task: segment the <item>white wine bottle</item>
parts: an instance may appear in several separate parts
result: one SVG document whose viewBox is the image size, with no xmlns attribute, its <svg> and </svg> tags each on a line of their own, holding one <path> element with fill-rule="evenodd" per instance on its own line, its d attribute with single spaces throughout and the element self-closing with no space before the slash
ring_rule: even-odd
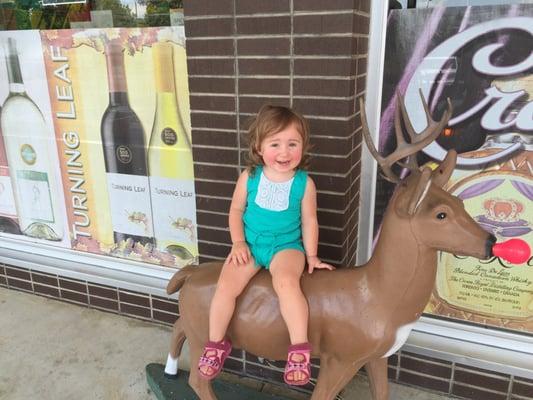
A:
<svg viewBox="0 0 533 400">
<path fill-rule="evenodd" d="M 196 228 L 196 206 L 194 192 L 194 177 L 192 147 L 179 111 L 176 95 L 172 43 L 159 42 L 152 46 L 155 77 L 156 95 L 156 112 L 150 142 L 148 156 L 151 194 L 154 219 L 154 232 L 157 248 L 170 253 L 182 260 L 189 260 L 197 255 Z"/>
<path fill-rule="evenodd" d="M 114 42 L 110 42 L 105 46 L 109 89 L 109 104 L 102 118 L 101 125 L 101 133 L 107 176 L 107 183 L 114 237 L 116 243 L 129 240 L 144 245 L 153 244 L 153 221 L 151 211 L 149 184 L 147 174 L 147 162 L 144 130 L 138 117 L 129 104 L 125 69 L 124 50 L 121 44 Z"/>
<path fill-rule="evenodd" d="M 60 205 L 58 199 L 63 197 L 63 193 L 55 174 L 53 160 L 50 156 L 55 150 L 53 137 L 40 110 L 27 94 L 22 76 L 16 42 L 13 38 L 8 38 L 4 46 L 9 82 L 9 94 L 3 106 L 0 120 L 6 151 L 20 229 L 27 236 L 56 241 L 63 240 L 63 223 Z"/>
<path fill-rule="evenodd" d="M 15 234 L 21 234 L 16 213 L 16 209 L 11 180 L 9 174 L 9 170 L 3 137 L 0 132 L 0 232 L 3 232 Z"/>
</svg>

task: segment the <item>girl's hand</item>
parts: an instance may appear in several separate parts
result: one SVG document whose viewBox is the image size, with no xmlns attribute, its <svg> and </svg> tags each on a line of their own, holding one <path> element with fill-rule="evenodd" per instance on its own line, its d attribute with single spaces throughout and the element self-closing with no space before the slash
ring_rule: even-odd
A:
<svg viewBox="0 0 533 400">
<path fill-rule="evenodd" d="M 312 273 L 314 269 L 324 269 L 333 270 L 336 268 L 331 265 L 323 262 L 316 256 L 309 256 L 307 257 L 308 269 L 308 273 L 310 274 Z"/>
<path fill-rule="evenodd" d="M 241 265 L 245 265 L 250 261 L 251 255 L 249 248 L 245 241 L 234 242 L 231 251 L 227 258 L 225 263 L 232 263 L 237 266 Z"/>
</svg>

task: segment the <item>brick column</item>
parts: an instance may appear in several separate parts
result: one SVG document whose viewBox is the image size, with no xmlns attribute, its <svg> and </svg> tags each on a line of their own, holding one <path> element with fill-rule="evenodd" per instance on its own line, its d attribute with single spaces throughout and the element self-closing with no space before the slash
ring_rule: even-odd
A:
<svg viewBox="0 0 533 400">
<path fill-rule="evenodd" d="M 308 119 L 314 144 L 310 173 L 318 188 L 318 213 L 320 228 L 319 256 L 337 265 L 354 264 L 357 238 L 361 138 L 358 99 L 365 91 L 369 20 L 369 0 L 276 0 L 262 1 L 240 0 L 186 0 L 184 4 L 195 172 L 201 261 L 224 258 L 230 249 L 227 217 L 232 193 L 237 178 L 245 166 L 244 155 L 246 144 L 244 137 L 248 121 L 265 102 L 293 107 Z"/>
</svg>

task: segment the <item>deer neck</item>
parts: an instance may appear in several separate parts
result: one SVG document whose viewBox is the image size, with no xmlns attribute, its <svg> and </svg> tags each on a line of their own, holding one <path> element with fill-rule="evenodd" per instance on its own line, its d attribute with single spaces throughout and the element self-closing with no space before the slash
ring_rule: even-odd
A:
<svg viewBox="0 0 533 400">
<path fill-rule="evenodd" d="M 419 242 L 412 229 L 410 218 L 401 218 L 394 213 L 389 211 L 385 217 L 377 244 L 368 265 L 370 267 L 368 273 L 374 275 L 373 280 L 381 292 L 393 297 L 398 302 L 402 302 L 402 306 L 412 305 L 416 308 L 423 308 L 426 304 L 434 284 L 437 262 L 437 252 Z"/>
</svg>

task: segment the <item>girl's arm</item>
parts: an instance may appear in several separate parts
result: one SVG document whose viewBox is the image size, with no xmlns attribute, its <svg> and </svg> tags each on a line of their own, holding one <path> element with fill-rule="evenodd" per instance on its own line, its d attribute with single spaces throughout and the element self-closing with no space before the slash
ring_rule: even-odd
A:
<svg viewBox="0 0 533 400">
<path fill-rule="evenodd" d="M 302 229 L 303 243 L 305 250 L 309 273 L 312 273 L 315 268 L 323 268 L 331 270 L 335 268 L 334 267 L 326 263 L 321 262 L 317 256 L 318 246 L 318 236 L 319 230 L 317 216 L 316 187 L 312 179 L 308 176 L 305 192 L 302 201 Z"/>
<path fill-rule="evenodd" d="M 232 249 L 225 263 L 232 262 L 236 265 L 245 264 L 250 260 L 250 251 L 245 241 L 243 221 L 243 214 L 245 209 L 247 196 L 247 190 L 248 172 L 246 169 L 238 179 L 233 195 L 229 212 L 229 227 L 232 244 Z"/>
</svg>

